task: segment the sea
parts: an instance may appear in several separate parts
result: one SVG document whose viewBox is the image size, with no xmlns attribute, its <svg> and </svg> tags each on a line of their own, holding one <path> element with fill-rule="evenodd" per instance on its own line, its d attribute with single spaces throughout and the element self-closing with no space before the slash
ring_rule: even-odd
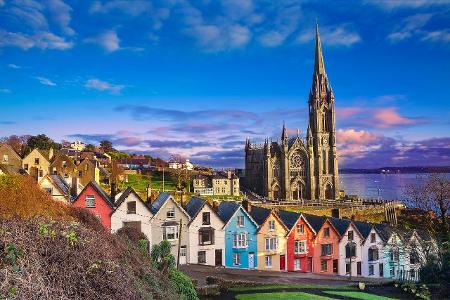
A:
<svg viewBox="0 0 450 300">
<path fill-rule="evenodd" d="M 339 174 L 340 184 L 340 189 L 343 189 L 347 195 L 357 195 L 361 198 L 366 199 L 395 200 L 399 200 L 407 202 L 407 198 L 405 195 L 405 190 L 408 186 L 417 184 L 429 175 L 427 174 Z"/>
</svg>

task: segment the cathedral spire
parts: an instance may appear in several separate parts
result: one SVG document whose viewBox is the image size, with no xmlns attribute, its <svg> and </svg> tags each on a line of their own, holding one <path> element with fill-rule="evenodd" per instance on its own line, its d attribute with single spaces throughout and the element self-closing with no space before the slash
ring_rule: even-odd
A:
<svg viewBox="0 0 450 300">
<path fill-rule="evenodd" d="M 283 122 L 283 126 L 281 140 L 282 138 L 282 142 L 283 141 L 288 139 L 288 135 L 287 131 L 284 120 Z"/>
<path fill-rule="evenodd" d="M 323 74 L 325 74 L 325 69 L 323 57 L 322 52 L 320 36 L 318 24 L 316 18 L 316 39 L 315 54 L 315 58 L 314 75 Z"/>
</svg>

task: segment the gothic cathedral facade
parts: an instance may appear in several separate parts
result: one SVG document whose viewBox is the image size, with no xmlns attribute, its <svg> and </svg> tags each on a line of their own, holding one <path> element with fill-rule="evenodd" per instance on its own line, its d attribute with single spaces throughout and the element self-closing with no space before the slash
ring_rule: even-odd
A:
<svg viewBox="0 0 450 300">
<path fill-rule="evenodd" d="M 316 24 L 315 61 L 313 79 L 308 101 L 309 115 L 309 123 L 307 131 L 306 140 L 301 139 L 299 135 L 289 138 L 287 130 L 284 123 L 280 142 L 273 142 L 268 139 L 261 145 L 252 144 L 249 139 L 246 140 L 245 151 L 245 186 L 257 194 L 275 200 L 310 200 L 319 201 L 324 199 L 334 200 L 339 198 L 339 186 L 338 161 L 336 143 L 336 136 L 334 95 L 325 70 L 318 27 Z"/>
</svg>

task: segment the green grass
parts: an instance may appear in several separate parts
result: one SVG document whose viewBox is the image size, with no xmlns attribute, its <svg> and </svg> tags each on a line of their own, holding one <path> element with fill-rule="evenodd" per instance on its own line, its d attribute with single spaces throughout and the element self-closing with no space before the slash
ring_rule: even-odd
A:
<svg viewBox="0 0 450 300">
<path fill-rule="evenodd" d="M 349 298 L 365 300 L 390 300 L 395 298 L 391 298 L 382 296 L 380 296 L 357 291 L 323 291 L 323 293 L 339 296 L 349 297 Z"/>
<path fill-rule="evenodd" d="M 243 294 L 236 296 L 236 300 L 257 300 L 261 299 L 274 300 L 308 300 L 312 299 L 325 300 L 333 300 L 333 298 L 330 298 L 312 294 L 301 292 L 284 292 L 282 293 L 265 293 L 247 294 Z"/>
<path fill-rule="evenodd" d="M 356 291 L 357 289 L 356 287 L 348 286 L 341 286 L 325 285 L 303 284 L 278 284 L 280 285 L 272 284 L 267 285 L 260 285 L 245 287 L 237 287 L 231 288 L 228 290 L 237 292 L 244 291 L 260 291 L 264 290 L 283 289 L 316 289 L 333 290 Z"/>
<path fill-rule="evenodd" d="M 129 174 L 128 177 L 128 182 L 123 183 L 127 187 L 131 187 L 137 191 L 142 193 L 146 193 L 146 189 L 150 182 L 152 189 L 158 190 L 162 191 L 163 183 L 162 176 L 162 172 L 156 171 L 152 173 L 151 177 L 147 175 L 143 175 Z M 175 186 L 169 174 L 166 171 L 164 178 L 164 190 L 175 190 Z"/>
</svg>

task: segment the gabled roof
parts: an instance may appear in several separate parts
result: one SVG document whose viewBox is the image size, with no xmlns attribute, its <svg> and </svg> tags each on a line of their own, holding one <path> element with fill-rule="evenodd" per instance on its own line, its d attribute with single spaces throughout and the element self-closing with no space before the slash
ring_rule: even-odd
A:
<svg viewBox="0 0 450 300">
<path fill-rule="evenodd" d="M 161 192 L 155 200 L 151 205 L 151 209 L 153 214 L 156 214 L 162 206 L 171 196 L 169 193 L 165 192 Z"/>
<path fill-rule="evenodd" d="M 322 226 L 326 220 L 327 219 L 326 217 L 308 214 L 303 214 L 306 220 L 311 226 L 316 233 L 319 232 Z"/>
<path fill-rule="evenodd" d="M 186 207 L 186 211 L 192 219 L 200 212 L 203 207 L 207 202 L 206 200 L 194 196 L 193 198 L 192 196 Z"/>
<path fill-rule="evenodd" d="M 283 210 L 278 212 L 278 215 L 286 227 L 290 230 L 294 227 L 298 220 L 301 214 L 299 213 L 287 211 L 283 211 Z"/>
<path fill-rule="evenodd" d="M 70 188 L 66 180 L 59 175 L 52 175 L 48 174 L 43 178 L 41 179 L 40 183 L 47 178 L 62 194 L 64 196 L 69 196 L 70 194 Z"/>
<path fill-rule="evenodd" d="M 239 203 L 232 201 L 222 201 L 219 206 L 218 209 L 218 213 L 222 220 L 226 223 L 228 223 L 228 222 L 241 205 Z"/>
<path fill-rule="evenodd" d="M 344 235 L 351 223 L 351 220 L 346 219 L 334 218 L 329 218 L 330 221 L 335 228 L 338 232 L 339 235 L 342 236 Z"/>
<path fill-rule="evenodd" d="M 381 224 L 375 224 L 374 227 L 377 232 L 382 240 L 386 243 L 389 239 L 392 233 L 392 231 L 389 225 L 380 223 Z"/>
<path fill-rule="evenodd" d="M 94 181 L 90 181 L 84 188 L 73 202 L 76 202 L 86 189 L 90 186 L 98 193 L 111 208 L 114 208 L 114 204 L 107 193 Z"/>
<path fill-rule="evenodd" d="M 5 174 L 9 175 L 16 174 L 22 174 L 25 172 L 19 167 L 18 167 L 10 165 L 0 164 L 0 171 L 4 173 Z"/>
<path fill-rule="evenodd" d="M 22 160 L 21 156 L 14 150 L 15 149 L 8 144 L 6 143 L 0 143 L 0 148 L 4 147 L 10 150 L 10 152 L 14 154 L 18 159 Z"/>
<path fill-rule="evenodd" d="M 374 225 L 366 222 L 358 221 L 353 221 L 353 223 L 361 235 L 364 240 L 368 237 Z"/>
<path fill-rule="evenodd" d="M 120 195 L 115 203 L 116 208 L 115 209 L 112 213 L 118 209 L 123 202 L 127 199 L 130 194 L 134 194 L 138 199 L 140 201 L 144 204 L 145 208 L 148 209 L 149 212 L 153 214 L 150 206 L 148 202 L 143 201 L 133 188 L 129 187 L 124 191 L 122 193 L 121 191 Z"/>
<path fill-rule="evenodd" d="M 250 214 L 251 216 L 260 227 L 265 221 L 271 213 L 271 209 L 261 207 L 253 206 L 251 207 Z"/>
</svg>

